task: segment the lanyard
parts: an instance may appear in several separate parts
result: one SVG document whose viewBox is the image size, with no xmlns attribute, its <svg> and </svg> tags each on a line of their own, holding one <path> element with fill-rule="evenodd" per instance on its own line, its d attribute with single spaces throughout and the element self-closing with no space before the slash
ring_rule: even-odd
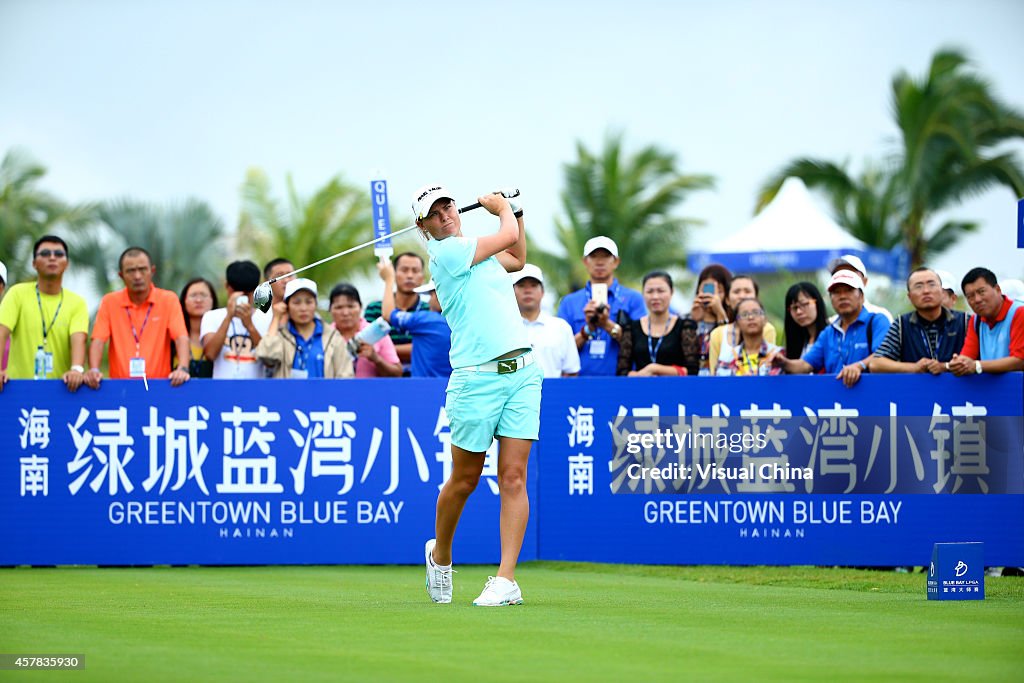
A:
<svg viewBox="0 0 1024 683">
<path fill-rule="evenodd" d="M 288 330 L 292 335 L 295 341 L 295 354 L 292 367 L 293 369 L 308 370 L 310 355 L 318 338 L 322 339 L 323 329 L 319 321 L 315 322 L 313 331 L 308 339 L 304 338 L 297 328 L 295 327 L 293 322 L 289 321 L 288 326 Z M 357 356 L 353 364 L 358 360 Z"/>
<path fill-rule="evenodd" d="M 292 367 L 295 369 L 306 370 L 309 353 L 309 346 L 312 342 L 312 339 L 306 340 L 296 333 L 295 338 L 295 355 Z"/>
<path fill-rule="evenodd" d="M 919 329 L 920 332 L 923 338 L 927 348 L 928 352 L 930 358 L 937 360 L 937 350 L 933 348 L 930 338 L 927 333 L 924 329 Z"/>
<path fill-rule="evenodd" d="M 652 321 L 648 317 L 649 333 L 647 337 L 647 342 L 650 360 L 651 363 L 657 363 L 656 357 L 668 332 L 668 319 L 665 324 L 663 334 L 660 338 L 659 336 L 656 346 L 652 344 L 652 338 L 653 332 Z"/>
<path fill-rule="evenodd" d="M 126 306 L 125 308 L 129 321 L 134 340 L 135 340 L 137 355 L 140 351 L 140 342 L 149 318 L 153 305 L 151 302 L 147 309 L 141 330 L 140 329 L 137 333 L 131 315 L 131 306 Z"/>
<path fill-rule="evenodd" d="M 45 321 L 45 316 L 43 312 L 43 308 L 41 302 L 41 295 L 37 284 L 35 288 L 37 300 L 37 302 L 39 309 L 42 328 L 43 340 L 43 347 L 45 347 L 48 335 L 52 331 L 62 306 L 64 297 L 63 288 L 61 290 L 60 300 L 52 318 L 48 330 Z"/>
<path fill-rule="evenodd" d="M 747 371 L 742 374 L 757 375 L 760 367 L 760 361 L 764 356 L 762 343 L 762 349 L 758 354 L 756 359 L 751 358 L 744 345 L 742 348 L 740 358 L 740 366 Z"/>
</svg>

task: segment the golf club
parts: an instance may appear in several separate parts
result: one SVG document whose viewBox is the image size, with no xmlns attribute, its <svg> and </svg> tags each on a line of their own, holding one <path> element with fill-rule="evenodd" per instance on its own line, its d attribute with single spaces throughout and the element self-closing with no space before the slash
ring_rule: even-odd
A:
<svg viewBox="0 0 1024 683">
<path fill-rule="evenodd" d="M 275 277 L 259 285 L 255 290 L 253 296 L 253 305 L 264 313 L 268 312 L 273 302 L 273 292 L 271 285 L 279 280 L 293 276 L 299 273 L 337 258 L 354 252 L 382 241 L 405 233 L 417 228 L 416 224 L 407 227 L 337 253 L 288 273 Z M 517 197 L 520 193 L 518 189 L 504 189 L 494 193 L 507 198 Z M 458 209 L 459 214 L 480 208 L 481 204 L 477 202 Z"/>
</svg>

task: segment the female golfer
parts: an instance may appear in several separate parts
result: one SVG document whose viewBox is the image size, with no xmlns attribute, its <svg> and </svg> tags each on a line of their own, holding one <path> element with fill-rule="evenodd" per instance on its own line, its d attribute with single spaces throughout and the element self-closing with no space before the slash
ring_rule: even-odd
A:
<svg viewBox="0 0 1024 683">
<path fill-rule="evenodd" d="M 453 370 L 447 387 L 445 408 L 451 426 L 452 474 L 438 495 L 435 526 L 436 538 L 425 543 L 426 588 L 433 602 L 450 603 L 452 598 L 452 546 L 454 534 L 468 496 L 474 491 L 481 475 L 486 450 L 496 436 L 499 441 L 498 480 L 501 500 L 500 513 L 501 562 L 495 577 L 490 577 L 473 605 L 498 606 L 522 604 L 523 598 L 514 574 L 530 511 L 525 485 L 528 459 L 533 441 L 538 438 L 542 372 L 532 353 L 508 273 L 523 269 L 527 257 L 522 213 L 499 194 L 484 195 L 477 200 L 487 211 L 501 219 L 497 233 L 475 238 L 463 237 L 459 212 L 450 192 L 442 186 L 428 185 L 416 192 L 412 205 L 417 224 L 427 241 L 431 271 L 443 312 L 451 329 L 450 359 Z"/>
</svg>

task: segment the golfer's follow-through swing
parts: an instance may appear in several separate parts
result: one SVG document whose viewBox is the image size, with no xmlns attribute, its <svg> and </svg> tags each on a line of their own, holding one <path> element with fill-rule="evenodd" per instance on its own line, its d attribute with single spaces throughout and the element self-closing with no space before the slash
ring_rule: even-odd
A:
<svg viewBox="0 0 1024 683">
<path fill-rule="evenodd" d="M 291 277 L 299 273 L 332 260 L 413 230 L 419 227 L 415 224 L 337 253 L 288 273 L 275 277 L 259 285 L 254 292 L 253 299 L 254 306 L 265 313 L 268 312 L 273 303 L 273 295 L 271 285 L 280 280 Z M 519 196 L 519 189 L 504 189 L 495 194 L 500 194 L 506 198 L 511 198 Z M 481 207 L 480 202 L 458 209 L 459 213 L 464 213 Z"/>
<path fill-rule="evenodd" d="M 467 499 L 479 482 L 487 450 L 496 437 L 499 443 L 497 471 L 501 500 L 500 517 L 501 561 L 495 576 L 490 578 L 473 604 L 480 606 L 517 605 L 524 599 L 514 576 L 529 514 L 529 503 L 525 488 L 527 464 L 533 441 L 538 438 L 542 372 L 534 359 L 508 273 L 522 270 L 526 260 L 526 244 L 522 210 L 500 193 L 479 197 L 479 204 L 499 220 L 498 232 L 473 238 L 462 235 L 460 214 L 450 191 L 440 185 L 427 185 L 412 195 L 416 224 L 427 241 L 431 273 L 443 313 L 451 329 L 450 361 L 453 369 L 446 391 L 445 407 L 451 430 L 452 471 L 438 495 L 434 537 L 425 543 L 426 589 L 435 603 L 451 603 L 453 595 L 452 547 L 455 531 Z"/>
<path fill-rule="evenodd" d="M 499 441 L 497 476 L 501 499 L 500 520 L 501 560 L 495 576 L 490 577 L 473 604 L 479 606 L 521 605 L 524 597 L 514 575 L 530 512 L 525 483 L 528 460 L 533 441 L 538 440 L 542 371 L 535 362 L 508 273 L 520 271 L 526 263 L 526 241 L 522 210 L 515 200 L 519 190 L 505 190 L 481 196 L 476 203 L 457 209 L 452 193 L 440 185 L 426 185 L 413 194 L 414 225 L 338 253 L 259 285 L 254 293 L 254 305 L 266 313 L 272 303 L 271 283 L 397 235 L 416 229 L 427 242 L 431 272 L 445 319 L 451 329 L 450 361 L 453 369 L 446 391 L 445 408 L 451 431 L 452 472 L 438 495 L 434 537 L 425 543 L 426 589 L 434 603 L 451 603 L 453 595 L 452 546 L 455 532 L 466 501 L 479 482 L 487 450 L 495 438 Z M 461 214 L 481 207 L 500 220 L 498 232 L 473 239 L 461 234 Z"/>
</svg>

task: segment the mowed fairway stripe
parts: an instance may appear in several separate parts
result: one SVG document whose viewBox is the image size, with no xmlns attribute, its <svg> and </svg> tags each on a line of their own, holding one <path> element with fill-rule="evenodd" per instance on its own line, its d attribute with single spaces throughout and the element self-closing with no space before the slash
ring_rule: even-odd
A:
<svg viewBox="0 0 1024 683">
<path fill-rule="evenodd" d="M 87 669 L 63 674 L 76 681 L 159 680 L 434 680 L 443 676 L 452 681 L 555 680 L 913 680 L 1014 679 L 1024 667 L 1024 579 L 988 579 L 986 602 L 936 604 L 924 600 L 924 576 L 834 569 L 757 567 L 624 567 L 543 562 L 524 565 L 518 574 L 526 605 L 514 608 L 476 608 L 471 605 L 493 567 L 459 567 L 453 605 L 430 604 L 419 567 L 273 567 L 109 569 L 77 568 L 0 570 L 0 652 L 85 654 Z"/>
</svg>

